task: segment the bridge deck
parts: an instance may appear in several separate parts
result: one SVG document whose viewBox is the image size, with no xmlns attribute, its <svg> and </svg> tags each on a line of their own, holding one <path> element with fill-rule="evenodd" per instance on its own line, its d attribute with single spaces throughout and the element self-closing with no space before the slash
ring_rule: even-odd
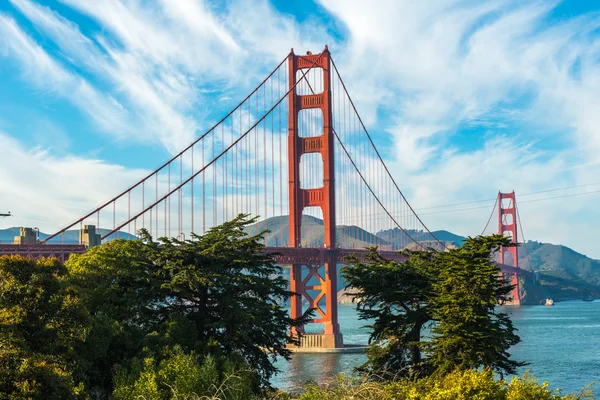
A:
<svg viewBox="0 0 600 400">
<path fill-rule="evenodd" d="M 302 248 L 280 247 L 269 247 L 265 250 L 270 253 L 274 253 L 274 258 L 277 263 L 281 265 L 299 264 L 312 265 L 317 265 L 324 264 L 324 261 L 331 252 L 335 252 L 338 260 L 342 261 L 347 257 L 351 255 L 356 255 L 359 259 L 365 256 L 369 250 L 361 249 L 338 249 L 316 248 Z M 405 261 L 406 257 L 396 251 L 386 250 L 380 250 L 379 252 L 386 260 Z M 502 272 L 512 274 L 516 273 L 523 274 L 531 274 L 531 272 L 523 269 L 517 268 L 513 266 L 498 263 Z"/>
<path fill-rule="evenodd" d="M 275 255 L 273 257 L 278 264 L 283 265 L 299 264 L 310 265 L 322 265 L 327 258 L 332 252 L 336 253 L 337 259 L 342 262 L 347 256 L 355 255 L 359 258 L 364 257 L 369 251 L 362 249 L 344 249 L 310 248 L 272 247 L 267 247 L 266 251 Z M 80 254 L 86 252 L 86 247 L 82 245 L 41 244 L 35 245 L 0 244 L 0 255 L 18 254 L 34 258 L 45 257 L 55 257 L 65 262 L 71 254 Z M 397 261 L 404 261 L 405 257 L 395 251 L 385 250 L 378 251 L 385 259 Z M 532 272 L 504 264 L 499 264 L 503 273 L 515 273 L 528 274 Z"/>
<path fill-rule="evenodd" d="M 20 245 L 15 244 L 0 244 L 0 255 L 21 255 L 34 258 L 49 257 L 55 257 L 64 262 L 68 259 L 71 254 L 80 254 L 86 252 L 86 246 L 69 244 L 70 245 L 54 244 Z"/>
</svg>

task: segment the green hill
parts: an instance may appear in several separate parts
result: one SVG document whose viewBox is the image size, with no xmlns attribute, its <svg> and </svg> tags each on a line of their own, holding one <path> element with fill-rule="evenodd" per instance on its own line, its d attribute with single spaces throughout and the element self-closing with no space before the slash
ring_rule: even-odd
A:
<svg viewBox="0 0 600 400">
<path fill-rule="evenodd" d="M 531 264 L 533 270 L 539 271 L 545 275 L 561 278 L 573 281 L 581 281 L 596 286 L 600 286 L 600 261 L 589 258 L 565 246 L 539 242 L 529 241 L 526 246 Z"/>
<path fill-rule="evenodd" d="M 363 249 L 366 246 L 371 246 L 376 245 L 382 247 L 391 246 L 388 241 L 364 230 L 356 226 L 350 226 L 342 225 L 336 227 L 336 238 L 339 247 Z M 271 231 L 266 234 L 266 246 L 277 247 L 289 245 L 289 221 L 288 216 L 280 216 L 266 219 L 248 227 L 248 232 L 253 235 L 265 230 Z M 302 227 L 303 247 L 324 247 L 323 220 L 307 215 L 303 215 L 302 220 Z"/>
</svg>

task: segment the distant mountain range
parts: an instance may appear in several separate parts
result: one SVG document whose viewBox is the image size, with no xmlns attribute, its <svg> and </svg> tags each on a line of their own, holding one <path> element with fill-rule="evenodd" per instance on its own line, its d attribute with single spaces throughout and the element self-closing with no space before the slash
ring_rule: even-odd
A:
<svg viewBox="0 0 600 400">
<path fill-rule="evenodd" d="M 525 245 L 526 252 L 520 251 L 521 256 L 529 254 L 529 261 L 520 258 L 520 264 L 523 268 L 538 271 L 543 275 L 562 286 L 568 283 L 585 287 L 594 292 L 600 292 L 600 261 L 592 259 L 565 246 L 533 241 L 528 241 Z M 409 240 L 407 235 L 414 237 L 422 236 L 424 232 L 412 231 L 403 232 L 398 229 L 384 230 L 374 234 L 356 226 L 342 226 L 336 228 L 337 242 L 347 248 L 362 248 L 375 245 L 388 249 L 398 249 Z M 269 218 L 248 227 L 248 232 L 253 235 L 265 230 L 271 231 L 266 236 L 266 245 L 275 247 L 288 245 L 289 223 L 287 216 Z M 317 218 L 305 215 L 302 224 L 304 247 L 323 247 L 323 221 Z M 461 246 L 466 237 L 442 230 L 432 232 L 435 237 L 446 245 L 451 246 Z M 5 229 L 0 229 L 0 243 L 12 243 L 14 236 L 19 235 L 19 228 L 13 227 Z M 78 243 L 79 230 L 68 230 L 64 235 L 64 244 L 70 244 Z M 119 232 L 118 237 L 132 239 L 136 237 L 125 232 Z M 50 243 L 63 243 L 63 238 L 59 236 L 51 240 Z M 101 229 L 97 232 L 103 235 L 109 233 L 109 229 Z M 48 234 L 40 232 L 40 239 L 48 238 Z"/>
</svg>

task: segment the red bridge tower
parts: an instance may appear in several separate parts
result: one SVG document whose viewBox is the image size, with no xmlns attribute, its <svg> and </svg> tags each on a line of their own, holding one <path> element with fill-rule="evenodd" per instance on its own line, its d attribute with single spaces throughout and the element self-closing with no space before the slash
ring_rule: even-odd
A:
<svg viewBox="0 0 600 400">
<path fill-rule="evenodd" d="M 515 191 L 508 193 L 498 193 L 498 234 L 512 237 L 511 241 L 516 244 L 518 243 L 517 232 L 517 216 Z M 518 259 L 518 247 L 515 246 L 506 248 L 502 247 L 499 252 L 499 264 L 507 264 L 507 261 L 511 261 L 509 265 L 519 268 Z M 511 293 L 512 304 L 520 305 L 519 286 L 519 272 L 508 275 L 504 272 L 505 278 L 509 278 L 511 283 L 515 287 Z M 509 253 L 511 260 L 505 260 L 506 253 Z"/>
<path fill-rule="evenodd" d="M 334 165 L 334 137 L 332 129 L 331 68 L 330 54 L 326 46 L 321 54 L 301 56 L 295 55 L 292 50 L 289 56 L 289 86 L 291 90 L 289 97 L 288 145 L 289 185 L 289 238 L 291 247 L 301 247 L 302 232 L 301 228 L 303 208 L 316 206 L 321 208 L 323 217 L 325 250 L 323 248 L 324 276 L 319 273 L 319 268 L 323 265 L 304 265 L 308 270 L 306 277 L 302 278 L 303 264 L 295 264 L 291 265 L 290 282 L 291 290 L 298 295 L 291 298 L 291 317 L 296 318 L 303 314 L 302 298 L 310 303 L 309 307 L 316 310 L 318 317 L 311 322 L 324 323 L 324 334 L 304 336 L 300 347 L 319 347 L 334 348 L 343 347 L 343 341 L 338 322 L 337 295 L 337 275 L 335 202 Z M 300 179 L 300 162 L 302 154 L 321 153 L 323 164 L 323 184 L 320 188 L 310 189 L 302 189 Z M 322 113 L 323 126 L 321 136 L 300 137 L 298 127 L 298 116 L 301 110 L 320 109 Z M 299 96 L 295 87 L 298 79 L 298 72 L 309 68 L 322 73 L 323 92 Z M 314 276 L 320 284 L 310 286 L 309 282 Z M 325 311 L 319 304 L 322 300 L 326 301 Z M 308 291 L 317 292 L 311 296 Z"/>
</svg>

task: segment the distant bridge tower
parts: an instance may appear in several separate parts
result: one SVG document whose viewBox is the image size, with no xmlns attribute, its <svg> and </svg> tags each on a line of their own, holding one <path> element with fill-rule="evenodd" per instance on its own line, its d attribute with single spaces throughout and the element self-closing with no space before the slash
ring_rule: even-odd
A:
<svg viewBox="0 0 600 400">
<path fill-rule="evenodd" d="M 306 265 L 309 274 L 303 278 L 303 264 L 295 264 L 291 265 L 290 282 L 291 290 L 299 295 L 291 298 L 291 317 L 296 318 L 303 314 L 302 301 L 304 297 L 318 313 L 314 322 L 324 324 L 323 335 L 308 335 L 300 346 L 336 348 L 344 346 L 338 322 L 337 295 L 336 236 L 334 166 L 334 137 L 332 128 L 331 67 L 330 54 L 326 46 L 321 54 L 301 56 L 295 55 L 292 50 L 289 56 L 289 86 L 291 90 L 289 97 L 288 145 L 289 185 L 289 238 L 291 247 L 301 247 L 301 234 L 302 214 L 304 207 L 319 206 L 322 211 L 324 227 L 324 241 L 325 249 L 322 249 L 325 276 L 319 275 L 319 268 L 323 265 Z M 323 164 L 323 183 L 321 187 L 312 189 L 303 189 L 300 180 L 300 163 L 302 154 L 320 153 Z M 321 109 L 323 121 L 322 131 L 319 136 L 303 137 L 299 136 L 299 112 L 308 109 Z M 298 72 L 312 67 L 316 71 L 322 71 L 323 92 L 299 95 L 297 91 Z M 319 285 L 307 285 L 313 276 L 318 279 Z M 324 299 L 326 305 L 324 311 L 318 304 Z"/>
<path fill-rule="evenodd" d="M 512 242 L 518 244 L 517 229 L 517 213 L 515 191 L 509 193 L 498 193 L 498 232 L 500 235 L 509 236 Z M 519 268 L 518 257 L 518 246 L 504 248 L 502 246 L 499 252 L 499 263 L 504 264 L 511 265 L 518 269 Z M 509 279 L 514 288 L 510 295 L 512 298 L 512 304 L 520 305 L 519 284 L 519 273 L 505 274 L 505 278 Z M 507 253 L 511 258 L 506 257 Z"/>
</svg>

